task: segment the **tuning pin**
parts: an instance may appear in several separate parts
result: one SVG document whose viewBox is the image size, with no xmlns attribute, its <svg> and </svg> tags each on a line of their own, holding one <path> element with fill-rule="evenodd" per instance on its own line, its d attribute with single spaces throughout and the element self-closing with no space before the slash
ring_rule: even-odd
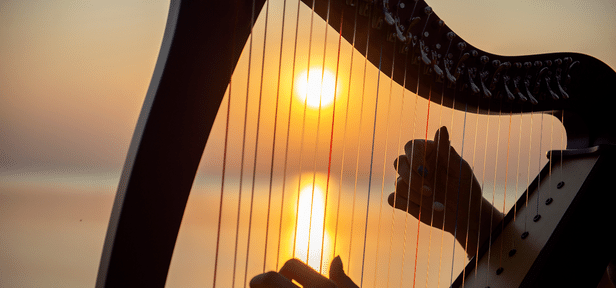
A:
<svg viewBox="0 0 616 288">
<path fill-rule="evenodd" d="M 509 90 L 508 86 L 509 80 L 510 82 L 510 77 L 506 75 L 503 78 L 503 84 L 505 92 L 509 101 L 514 101 L 515 99 L 515 97 L 513 93 Z"/>
<path fill-rule="evenodd" d="M 554 62 L 555 64 L 560 66 L 560 64 L 561 66 L 563 61 L 559 58 L 557 59 L 555 59 Z"/>
<path fill-rule="evenodd" d="M 483 64 L 487 64 L 489 61 L 489 57 L 484 55 L 485 56 L 481 56 L 480 59 L 481 63 Z"/>
<path fill-rule="evenodd" d="M 383 0 L 382 3 L 382 10 L 385 22 L 390 25 L 394 25 L 395 21 L 396 22 L 393 15 L 392 14 L 389 9 L 389 0 Z"/>
<path fill-rule="evenodd" d="M 458 49 L 461 51 L 465 50 L 467 45 L 465 42 L 459 42 L 457 45 Z"/>
<path fill-rule="evenodd" d="M 437 65 L 439 61 L 437 60 L 442 57 L 436 51 L 432 51 L 432 68 L 435 73 L 438 77 L 438 79 L 440 79 L 444 77 L 444 73 L 441 68 Z"/>
<path fill-rule="evenodd" d="M 450 31 L 450 33 L 449 31 L 446 35 L 448 40 L 452 41 L 456 36 L 456 34 L 455 33 Z"/>
<path fill-rule="evenodd" d="M 429 65 L 433 62 L 432 61 L 428 56 L 427 53 L 428 51 L 428 47 L 424 45 L 423 39 L 419 41 L 421 54 L 421 59 L 424 64 Z"/>
<path fill-rule="evenodd" d="M 446 76 L 447 78 L 450 82 L 450 84 L 454 84 L 457 80 L 457 77 L 455 77 L 451 74 L 450 70 L 451 72 L 453 61 L 450 59 L 444 59 L 444 64 Z"/>
<path fill-rule="evenodd" d="M 543 63 L 540 61 L 535 61 L 534 64 L 535 67 L 539 67 L 538 68 L 543 66 Z"/>
<path fill-rule="evenodd" d="M 559 98 L 559 96 L 555 93 L 553 91 L 550 86 L 551 77 L 549 75 L 544 78 L 546 83 L 546 86 L 550 95 L 553 100 L 558 100 Z"/>
<path fill-rule="evenodd" d="M 462 71 L 464 64 L 463 64 L 469 57 L 469 53 L 464 53 L 460 58 L 458 61 L 458 62 L 454 71 L 454 76 L 457 80 L 458 78 L 460 73 L 462 73 Z"/>
<path fill-rule="evenodd" d="M 527 96 L 531 103 L 534 105 L 538 104 L 538 101 L 535 99 L 530 91 L 530 81 L 527 79 L 525 79 L 524 82 L 524 84 Z"/>
<path fill-rule="evenodd" d="M 518 97 L 521 102 L 525 102 L 529 99 L 525 97 L 523 93 L 522 94 L 519 88 L 519 82 L 521 79 L 520 77 L 516 77 L 513 81 L 514 87 L 514 92 Z"/>
<path fill-rule="evenodd" d="M 515 62 L 514 65 L 517 69 L 521 69 L 523 66 L 521 62 Z"/>
<path fill-rule="evenodd" d="M 491 63 L 496 67 L 498 67 L 494 73 L 492 79 L 492 81 L 490 85 L 490 90 L 494 90 L 499 77 L 502 72 L 502 71 L 507 69 L 511 66 L 509 62 L 506 62 L 501 64 L 499 60 L 495 60 Z"/>
<path fill-rule="evenodd" d="M 424 12 L 426 15 L 430 15 L 433 11 L 431 7 L 427 6 L 424 8 Z"/>
<path fill-rule="evenodd" d="M 561 77 L 560 75 L 556 75 L 555 78 L 557 86 L 561 95 L 563 99 L 568 99 L 570 98 L 568 94 L 563 88 L 561 84 Z"/>
<path fill-rule="evenodd" d="M 485 71 L 484 72 L 480 72 L 479 76 L 480 80 L 481 87 L 485 98 L 491 98 L 492 96 L 492 94 L 486 86 L 485 83 L 485 81 L 489 75 L 489 72 Z"/>
<path fill-rule="evenodd" d="M 526 62 L 525 61 L 524 66 L 526 69 L 530 69 L 532 67 L 532 63 L 530 62 Z"/>
<path fill-rule="evenodd" d="M 404 43 L 405 42 L 407 41 L 407 38 L 405 37 L 403 32 L 399 24 L 399 21 L 397 17 L 396 20 L 394 24 L 395 30 L 396 31 L 395 34 L 397 38 L 397 39 Z"/>
<path fill-rule="evenodd" d="M 549 68 L 547 67 L 545 67 L 540 70 L 535 79 L 535 85 L 533 90 L 534 94 L 540 93 L 539 92 L 539 91 L 541 83 L 541 79 L 543 78 L 544 74 L 548 72 Z M 540 61 L 539 63 L 541 63 Z"/>
<path fill-rule="evenodd" d="M 445 26 L 445 22 L 443 20 L 439 19 L 436 23 L 437 23 L 437 26 L 441 28 Z"/>
<path fill-rule="evenodd" d="M 545 64 L 547 68 L 548 67 L 551 67 L 552 63 L 552 61 L 550 60 L 546 60 Z"/>
<path fill-rule="evenodd" d="M 475 76 L 476 72 L 475 68 L 469 68 L 468 70 L 469 82 L 470 88 L 473 94 L 476 94 L 480 92 L 480 90 L 478 86 L 474 83 L 473 79 Z"/>
<path fill-rule="evenodd" d="M 477 57 L 479 53 L 478 52 L 477 50 L 471 50 L 470 55 L 473 57 Z"/>
</svg>

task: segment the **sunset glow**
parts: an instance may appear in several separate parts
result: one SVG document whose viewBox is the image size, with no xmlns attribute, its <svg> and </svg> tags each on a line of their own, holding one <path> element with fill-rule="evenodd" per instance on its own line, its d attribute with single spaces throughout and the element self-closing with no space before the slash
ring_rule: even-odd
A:
<svg viewBox="0 0 616 288">
<path fill-rule="evenodd" d="M 320 104 L 322 108 L 329 107 L 333 102 L 336 91 L 336 86 L 335 75 L 327 69 L 323 70 L 319 67 L 315 67 L 300 73 L 296 80 L 296 92 L 301 101 L 306 103 L 309 107 L 318 108 Z"/>
</svg>

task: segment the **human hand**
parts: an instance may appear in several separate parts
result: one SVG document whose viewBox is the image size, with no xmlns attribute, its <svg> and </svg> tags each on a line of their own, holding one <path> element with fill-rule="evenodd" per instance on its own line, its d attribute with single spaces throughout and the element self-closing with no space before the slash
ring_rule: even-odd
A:
<svg viewBox="0 0 616 288">
<path fill-rule="evenodd" d="M 397 182 L 396 191 L 389 196 L 388 201 L 391 206 L 407 212 L 426 224 L 446 231 L 454 235 L 460 244 L 465 247 L 469 255 L 474 255 L 477 248 L 477 242 L 482 243 L 490 234 L 490 222 L 494 227 L 502 218 L 501 214 L 488 202 L 482 197 L 481 188 L 470 166 L 455 150 L 450 144 L 448 131 L 446 127 L 441 127 L 435 134 L 434 140 L 415 139 L 408 142 L 405 146 L 405 154 L 398 157 L 394 164 L 400 176 Z"/>
<path fill-rule="evenodd" d="M 329 273 L 329 279 L 319 273 L 304 263 L 297 259 L 291 259 L 286 262 L 279 272 L 272 271 L 255 276 L 250 283 L 250 287 L 255 288 L 299 288 L 290 280 L 295 280 L 305 288 L 359 288 L 344 272 L 341 259 L 338 255 L 331 262 Z"/>
</svg>

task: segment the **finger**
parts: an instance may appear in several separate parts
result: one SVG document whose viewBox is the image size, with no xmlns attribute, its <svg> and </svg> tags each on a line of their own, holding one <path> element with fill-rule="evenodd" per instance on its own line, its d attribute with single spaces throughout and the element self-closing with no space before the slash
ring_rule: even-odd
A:
<svg viewBox="0 0 616 288">
<path fill-rule="evenodd" d="M 316 271 L 306 264 L 297 259 L 289 259 L 280 270 L 280 274 L 287 278 L 291 280 L 295 280 L 305 288 L 318 287 L 332 288 L 336 288 L 336 285 L 331 281 Z"/>
<path fill-rule="evenodd" d="M 410 165 L 409 165 L 407 157 L 404 155 L 400 155 L 394 162 L 394 166 L 397 171 L 397 172 L 407 184 L 409 183 L 410 171 Z"/>
<path fill-rule="evenodd" d="M 416 217 L 418 217 L 420 208 L 419 205 L 402 197 L 397 197 L 395 193 L 393 193 L 389 195 L 388 200 L 389 205 L 398 209 L 405 211 L 410 214 Z"/>
<path fill-rule="evenodd" d="M 359 288 L 344 272 L 342 262 L 339 256 L 336 256 L 332 261 L 330 267 L 329 274 L 329 278 L 335 283 L 338 288 Z"/>
<path fill-rule="evenodd" d="M 273 271 L 271 271 L 266 273 L 255 276 L 250 282 L 250 287 L 253 288 L 300 288 L 294 284 L 290 280 L 286 278 L 282 275 Z"/>
<path fill-rule="evenodd" d="M 410 201 L 415 203 L 418 204 L 421 202 L 421 196 L 418 191 L 412 188 L 409 189 L 409 185 L 400 177 L 397 182 L 396 187 L 396 193 L 398 197 L 402 197 L 406 199 L 410 199 Z"/>
</svg>

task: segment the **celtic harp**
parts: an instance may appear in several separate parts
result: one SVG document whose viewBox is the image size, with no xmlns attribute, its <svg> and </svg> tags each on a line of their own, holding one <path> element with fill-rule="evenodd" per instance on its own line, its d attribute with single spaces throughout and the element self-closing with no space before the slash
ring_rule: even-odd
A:
<svg viewBox="0 0 616 288">
<path fill-rule="evenodd" d="M 556 53 L 521 56 L 502 56 L 485 52 L 455 34 L 424 1 L 291 0 L 172 1 L 160 52 L 124 165 L 105 240 L 96 287 L 140 286 L 159 287 L 183 277 L 170 275 L 170 266 L 181 258 L 193 261 L 179 269 L 196 269 L 194 286 L 246 287 L 252 276 L 278 268 L 291 257 L 318 262 L 314 268 L 324 273 L 333 257 L 340 254 L 348 274 L 359 286 L 386 286 L 523 287 L 565 286 L 572 278 L 596 285 L 614 253 L 615 233 L 609 229 L 616 219 L 612 208 L 616 195 L 609 187 L 615 154 L 616 128 L 610 101 L 614 93 L 608 86 L 616 81 L 616 72 L 599 60 L 579 53 Z M 428 227 L 402 211 L 390 207 L 385 196 L 394 190 L 397 172 L 391 162 L 404 151 L 404 142 L 414 139 L 430 140 L 440 126 L 448 127 L 452 146 L 473 169 L 482 186 L 485 199 L 505 214 L 503 221 L 490 226 L 490 232 L 466 265 L 466 255 L 452 236 Z M 199 229 L 191 239 L 178 237 L 183 220 L 190 213 L 201 213 L 191 225 Z M 309 103 L 308 91 L 297 88 L 315 78 L 319 84 L 316 103 Z M 333 81 L 331 104 L 324 103 L 326 76 Z M 546 140 L 558 121 L 566 131 L 555 136 L 559 141 Z M 419 173 L 431 176 L 440 173 L 421 166 Z M 433 214 L 442 209 L 428 196 Z M 507 194 L 494 201 L 494 194 L 512 187 Z M 283 23 L 281 28 L 268 28 L 268 22 Z M 555 146 L 545 157 L 540 147 Z M 211 175 L 197 180 L 200 168 Z M 543 128 L 543 118 L 557 120 Z M 313 37 L 314 26 L 325 32 Z M 191 242 L 193 251 L 185 249 L 185 241 Z M 500 131 L 488 141 L 491 129 Z M 198 202 L 190 206 L 189 195 Z M 519 199 L 505 203 L 515 194 Z"/>
</svg>

